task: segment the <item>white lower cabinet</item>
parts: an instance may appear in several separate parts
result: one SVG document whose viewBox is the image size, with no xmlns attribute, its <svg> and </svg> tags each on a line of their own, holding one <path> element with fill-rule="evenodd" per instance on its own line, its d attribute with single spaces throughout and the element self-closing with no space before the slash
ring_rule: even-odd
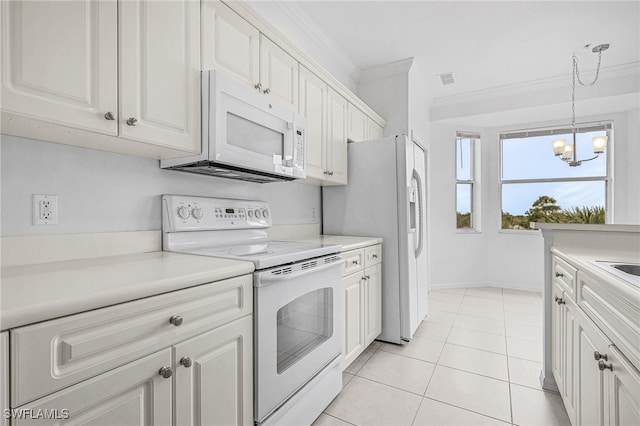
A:
<svg viewBox="0 0 640 426">
<path fill-rule="evenodd" d="M 10 408 L 9 397 L 9 343 L 8 332 L 2 332 L 0 335 L 0 426 L 9 426 L 9 419 L 6 418 L 3 411 Z"/>
<path fill-rule="evenodd" d="M 251 425 L 253 421 L 252 330 L 252 317 L 248 316 L 174 346 L 174 358 L 176 365 L 175 385 L 176 414 L 176 425 Z"/>
<path fill-rule="evenodd" d="M 141 425 L 172 425 L 172 382 L 170 376 L 166 378 L 160 374 L 161 369 L 171 369 L 171 350 L 168 348 L 96 377 L 20 407 L 15 413 L 24 413 L 23 417 L 18 414 L 13 421 L 13 425 L 55 425 L 68 418 L 73 424 L 84 425 Z M 50 419 L 37 417 L 36 413 L 45 413 Z"/>
<path fill-rule="evenodd" d="M 365 249 L 349 251 L 343 254 L 344 260 L 343 274 L 344 304 L 344 330 L 343 339 L 342 366 L 343 370 L 365 350 L 381 332 L 381 245 L 376 245 Z M 375 257 L 366 255 L 369 250 L 375 253 Z"/>
<path fill-rule="evenodd" d="M 574 294 L 579 300 L 583 300 L 584 285 L 575 283 L 584 281 L 591 283 L 593 279 L 587 277 L 579 270 L 554 256 L 554 265 L 565 265 L 564 272 L 552 272 L 552 362 L 552 371 L 572 425 L 616 425 L 640 425 L 640 374 L 637 369 L 581 307 L 573 300 Z M 597 314 L 596 304 L 591 304 L 593 314 Z"/>
<path fill-rule="evenodd" d="M 253 425 L 253 370 L 252 275 L 246 275 L 18 328 L 11 330 L 11 407 L 20 418 L 14 417 L 13 424 L 60 424 L 60 418 L 69 418 L 70 423 L 83 425 Z M 39 412 L 49 413 L 52 421 L 29 418 Z"/>
</svg>

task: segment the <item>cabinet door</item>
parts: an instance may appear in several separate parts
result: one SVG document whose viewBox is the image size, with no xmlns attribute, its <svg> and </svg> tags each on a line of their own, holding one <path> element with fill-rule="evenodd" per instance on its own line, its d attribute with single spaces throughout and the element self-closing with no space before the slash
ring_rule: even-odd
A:
<svg viewBox="0 0 640 426">
<path fill-rule="evenodd" d="M 343 371 L 364 349 L 364 333 L 362 328 L 364 307 L 362 305 L 362 273 L 356 273 L 343 278 L 344 298 L 344 334 L 343 357 L 342 367 Z"/>
<path fill-rule="evenodd" d="M 350 141 L 357 142 L 362 141 L 368 139 L 368 117 L 361 111 L 356 107 L 350 103 L 348 105 L 348 138 Z"/>
<path fill-rule="evenodd" d="M 4 413 L 4 410 L 10 408 L 9 399 L 9 345 L 8 332 L 2 332 L 0 335 L 0 413 Z M 0 426 L 9 426 L 9 421 L 4 415 L 0 415 Z"/>
<path fill-rule="evenodd" d="M 383 127 L 382 127 L 373 121 L 374 120 L 369 119 L 368 122 L 368 139 L 372 140 L 375 139 L 379 139 L 384 137 L 384 131 Z"/>
<path fill-rule="evenodd" d="M 327 96 L 328 114 L 328 135 L 326 156 L 328 159 L 329 181 L 338 184 L 347 184 L 347 102 L 343 97 L 329 87 Z"/>
<path fill-rule="evenodd" d="M 564 350 L 565 334 L 565 329 L 564 325 L 565 317 L 565 310 L 564 305 L 558 303 L 558 300 L 562 299 L 563 295 L 562 289 L 555 283 L 552 284 L 552 298 L 551 325 L 552 323 L 551 336 L 552 370 L 558 388 L 561 394 L 564 392 L 564 368 L 565 354 Z"/>
<path fill-rule="evenodd" d="M 253 425 L 253 373 L 252 316 L 249 315 L 184 342 L 174 347 L 174 357 L 176 364 L 176 425 Z M 191 363 L 183 361 L 188 358 Z"/>
<path fill-rule="evenodd" d="M 120 107 L 119 134 L 127 138 L 195 153 L 200 151 L 200 116 L 200 4 L 189 0 L 167 1 L 137 0 L 138 1 L 119 1 Z"/>
<path fill-rule="evenodd" d="M 609 424 L 613 426 L 632 425 L 640 425 L 640 374 L 622 354 L 614 347 L 610 347 L 609 352 L 609 363 L 612 369 L 609 374 L 610 375 L 609 410 Z"/>
<path fill-rule="evenodd" d="M 327 119 L 326 109 L 328 88 L 326 83 L 302 66 L 300 66 L 300 74 L 299 113 L 306 117 L 306 172 L 308 178 L 322 179 L 326 178 L 326 168 L 324 154 L 324 147 L 326 143 Z"/>
<path fill-rule="evenodd" d="M 20 407 L 27 410 L 49 410 L 61 417 L 68 413 L 70 423 L 77 425 L 107 426 L 114 425 L 172 425 L 172 378 L 164 378 L 158 373 L 161 368 L 171 366 L 171 349 L 166 349 L 60 391 Z M 52 419 L 15 419 L 13 425 L 56 425 L 61 424 L 60 420 Z"/>
<path fill-rule="evenodd" d="M 202 5 L 202 64 L 203 70 L 220 69 L 253 87 L 259 82 L 260 32 L 226 5 L 217 0 L 203 0 Z"/>
<path fill-rule="evenodd" d="M 299 84 L 298 79 L 299 73 L 297 61 L 269 39 L 262 34 L 260 37 L 260 81 L 263 93 L 276 97 L 286 103 L 293 105 L 296 110 L 298 106 L 298 92 Z"/>
<path fill-rule="evenodd" d="M 381 263 L 368 268 L 364 271 L 366 280 L 364 282 L 365 291 L 364 292 L 365 316 L 364 328 L 365 336 L 365 347 L 369 345 L 381 332 L 381 282 L 382 278 L 381 271 Z"/>
<path fill-rule="evenodd" d="M 564 338 L 563 347 L 563 384 L 561 394 L 567 413 L 572 424 L 576 424 L 576 405 L 577 405 L 575 388 L 576 368 L 574 360 L 575 359 L 576 345 L 577 318 L 576 311 L 578 309 L 574 302 L 567 298 L 566 293 L 562 299 L 565 300 L 563 316 L 563 334 Z"/>
<path fill-rule="evenodd" d="M 577 398 L 576 417 L 577 425 L 605 425 L 606 416 L 605 397 L 608 393 L 608 388 L 605 375 L 598 367 L 598 361 L 594 359 L 594 353 L 607 354 L 609 343 L 596 327 L 584 315 L 580 315 L 576 324 L 576 342 L 575 365 Z"/>
<path fill-rule="evenodd" d="M 105 119 L 105 114 L 110 111 L 115 119 L 118 115 L 117 102 L 117 5 L 115 0 L 95 1 L 85 0 L 81 1 L 2 1 L 0 5 L 3 43 L 1 56 L 3 77 L 1 94 L 3 110 L 57 124 L 113 135 L 117 134 L 117 121 Z"/>
</svg>

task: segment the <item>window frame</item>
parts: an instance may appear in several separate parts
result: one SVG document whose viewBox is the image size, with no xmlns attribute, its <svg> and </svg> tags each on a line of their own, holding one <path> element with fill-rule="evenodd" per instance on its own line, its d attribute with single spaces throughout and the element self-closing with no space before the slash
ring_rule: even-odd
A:
<svg viewBox="0 0 640 426">
<path fill-rule="evenodd" d="M 500 161 L 498 195 L 499 206 L 498 211 L 498 229 L 500 233 L 513 233 L 536 234 L 540 231 L 533 229 L 511 229 L 502 227 L 503 188 L 504 184 L 550 183 L 575 182 L 592 182 L 603 181 L 605 185 L 605 224 L 610 224 L 613 220 L 613 179 L 614 135 L 613 120 L 605 121 L 575 124 L 578 131 L 588 132 L 602 130 L 606 131 L 608 139 L 606 151 L 606 172 L 604 176 L 590 177 L 539 178 L 535 179 L 503 179 L 503 167 L 504 163 L 503 150 L 504 136 L 522 134 L 522 137 L 530 137 L 559 134 L 566 134 L 572 131 L 567 125 L 538 128 L 526 130 L 505 131 L 499 133 L 499 153 Z M 548 151 L 552 153 L 551 144 Z M 567 163 L 566 167 L 570 167 Z"/>
<path fill-rule="evenodd" d="M 480 206 L 480 157 L 481 153 L 480 148 L 481 134 L 477 132 L 460 131 L 456 131 L 454 154 L 454 171 L 455 175 L 454 198 L 454 209 L 456 213 L 456 226 L 455 228 L 457 233 L 481 233 Z M 458 197 L 458 184 L 471 184 L 470 197 L 470 208 L 471 222 L 469 228 L 457 228 Z M 457 163 L 459 155 L 459 141 L 462 139 L 470 139 L 470 170 L 469 179 L 458 179 L 457 172 Z"/>
</svg>

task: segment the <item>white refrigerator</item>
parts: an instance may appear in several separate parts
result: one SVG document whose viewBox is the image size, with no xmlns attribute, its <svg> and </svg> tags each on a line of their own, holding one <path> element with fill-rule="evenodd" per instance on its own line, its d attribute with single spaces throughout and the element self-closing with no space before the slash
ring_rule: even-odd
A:
<svg viewBox="0 0 640 426">
<path fill-rule="evenodd" d="M 410 341 L 415 331 L 427 314 L 427 294 L 426 211 L 426 150 L 404 134 L 380 139 L 348 144 L 348 186 L 323 187 L 323 233 L 333 235 L 378 236 L 383 238 L 382 271 L 382 331 L 378 340 L 402 344 Z"/>
</svg>

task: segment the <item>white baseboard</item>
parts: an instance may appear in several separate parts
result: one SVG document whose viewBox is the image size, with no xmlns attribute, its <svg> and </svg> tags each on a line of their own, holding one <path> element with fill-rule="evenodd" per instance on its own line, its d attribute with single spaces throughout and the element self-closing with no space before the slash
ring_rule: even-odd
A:
<svg viewBox="0 0 640 426">
<path fill-rule="evenodd" d="M 490 287 L 517 290 L 540 293 L 542 292 L 542 288 L 538 289 L 524 286 L 494 282 L 459 282 L 455 283 L 445 283 L 431 284 L 429 289 L 434 290 L 448 289 L 465 288 Z"/>
</svg>

